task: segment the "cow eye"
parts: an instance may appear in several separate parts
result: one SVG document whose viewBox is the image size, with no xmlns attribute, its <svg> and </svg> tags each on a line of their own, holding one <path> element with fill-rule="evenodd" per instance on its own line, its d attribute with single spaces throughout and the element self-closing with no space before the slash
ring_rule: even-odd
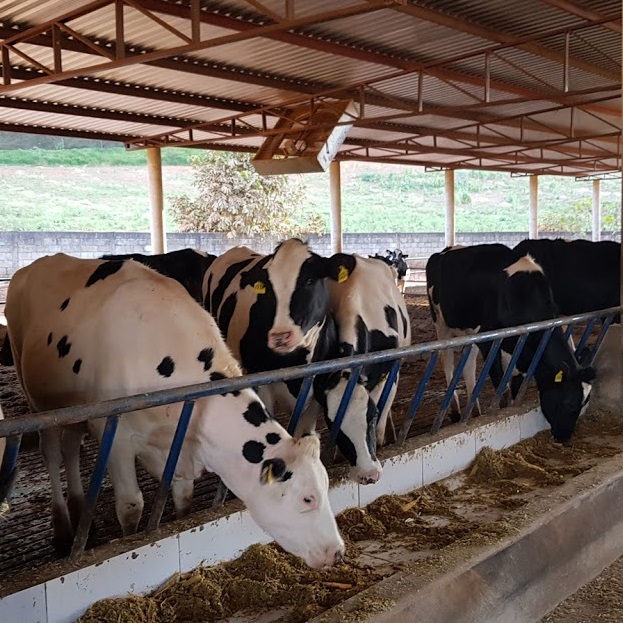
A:
<svg viewBox="0 0 623 623">
<path fill-rule="evenodd" d="M 312 504 L 314 500 L 314 498 L 310 496 L 311 497 L 304 497 L 303 500 L 305 504 Z"/>
<path fill-rule="evenodd" d="M 314 284 L 315 280 L 312 278 L 308 278 L 305 282 L 305 286 L 312 286 Z"/>
</svg>

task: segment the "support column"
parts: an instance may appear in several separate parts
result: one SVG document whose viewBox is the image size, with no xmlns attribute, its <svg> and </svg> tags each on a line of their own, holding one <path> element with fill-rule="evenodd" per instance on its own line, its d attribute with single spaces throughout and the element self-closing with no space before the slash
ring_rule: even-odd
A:
<svg viewBox="0 0 623 623">
<path fill-rule="evenodd" d="M 529 177 L 530 183 L 530 192 L 529 233 L 529 237 L 534 239 L 538 238 L 538 175 L 533 175 Z"/>
<path fill-rule="evenodd" d="M 340 161 L 332 161 L 329 167 L 330 181 L 331 209 L 331 245 L 332 253 L 341 253 L 343 246 L 342 221 L 341 188 Z"/>
<path fill-rule="evenodd" d="M 455 246 L 455 198 L 454 175 L 454 169 L 447 169 L 445 172 L 445 246 Z"/>
<path fill-rule="evenodd" d="M 593 182 L 593 191 L 592 214 L 592 241 L 599 241 L 601 238 L 601 231 L 602 227 L 601 220 L 601 209 L 600 186 L 600 180 L 596 178 Z"/>
<path fill-rule="evenodd" d="M 166 252 L 166 240 L 164 231 L 163 214 L 164 205 L 163 196 L 162 170 L 161 159 L 161 152 L 160 148 L 147 148 L 149 187 L 150 209 L 151 254 L 160 254 Z"/>
</svg>

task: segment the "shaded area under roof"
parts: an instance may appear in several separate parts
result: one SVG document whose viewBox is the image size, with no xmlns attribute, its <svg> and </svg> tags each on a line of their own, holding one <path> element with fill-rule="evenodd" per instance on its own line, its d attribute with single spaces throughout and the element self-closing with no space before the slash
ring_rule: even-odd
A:
<svg viewBox="0 0 623 623">
<path fill-rule="evenodd" d="M 483 168 L 528 174 L 539 173 L 587 175 L 620 169 L 621 0 L 461 0 L 101 0 L 0 0 L 0 58 L 3 78 L 0 87 L 0 129 L 122 141 L 129 149 L 170 145 L 256 151 L 287 111 L 308 103 L 312 107 L 347 99 L 357 103 L 359 114 L 336 159 L 416 164 L 436 168 Z"/>
</svg>

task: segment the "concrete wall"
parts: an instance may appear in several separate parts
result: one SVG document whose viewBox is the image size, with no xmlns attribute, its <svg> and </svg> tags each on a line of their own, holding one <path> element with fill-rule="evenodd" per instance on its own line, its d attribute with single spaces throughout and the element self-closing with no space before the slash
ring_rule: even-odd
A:
<svg viewBox="0 0 623 623">
<path fill-rule="evenodd" d="M 62 252 L 80 257 L 91 258 L 108 253 L 121 254 L 135 252 L 149 253 L 150 238 L 148 233 L 108 232 L 103 233 L 89 232 L 0 232 L 0 277 L 9 277 L 19 268 L 42 256 Z M 444 247 L 444 235 L 440 233 L 387 233 L 353 234 L 345 233 L 344 238 L 344 251 L 363 254 L 383 253 L 387 248 L 400 248 L 411 257 L 426 258 Z M 168 251 L 189 247 L 200 249 L 218 255 L 235 245 L 247 245 L 262 253 L 270 252 L 278 241 L 273 239 L 229 238 L 224 234 L 212 233 L 171 233 L 167 235 Z M 526 237 L 528 232 L 505 232 L 499 233 L 456 233 L 457 244 L 469 245 L 498 242 L 513 246 Z M 328 235 L 320 236 L 310 236 L 309 240 L 314 250 L 323 255 L 330 255 L 330 239 Z M 581 237 L 590 238 L 589 234 L 552 234 L 547 237 Z M 615 239 L 611 233 L 604 233 L 604 239 Z"/>
</svg>

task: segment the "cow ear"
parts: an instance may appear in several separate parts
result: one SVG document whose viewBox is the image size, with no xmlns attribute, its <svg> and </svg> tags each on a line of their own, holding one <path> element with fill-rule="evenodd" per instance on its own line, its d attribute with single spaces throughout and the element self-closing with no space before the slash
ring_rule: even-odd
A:
<svg viewBox="0 0 623 623">
<path fill-rule="evenodd" d="M 341 283 L 345 281 L 349 278 L 356 266 L 356 261 L 353 255 L 341 253 L 337 253 L 330 258 L 326 258 L 326 277 L 338 282 Z"/>
<path fill-rule="evenodd" d="M 286 464 L 281 458 L 277 458 L 275 459 L 268 459 L 263 462 L 260 477 L 261 484 L 271 484 L 276 480 L 281 480 L 286 472 Z"/>
<path fill-rule="evenodd" d="M 265 292 L 265 282 L 266 278 L 265 271 L 261 270 L 257 270 L 253 268 L 247 271 L 242 271 L 240 275 L 240 287 L 244 288 L 248 286 L 253 286 L 256 292 L 261 291 L 263 286 Z"/>
</svg>

